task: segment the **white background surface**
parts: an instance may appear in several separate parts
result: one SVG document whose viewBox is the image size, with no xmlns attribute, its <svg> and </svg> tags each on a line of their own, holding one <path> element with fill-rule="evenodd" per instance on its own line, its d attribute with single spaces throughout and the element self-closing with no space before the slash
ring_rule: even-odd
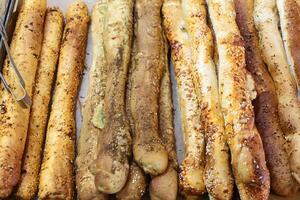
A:
<svg viewBox="0 0 300 200">
<path fill-rule="evenodd" d="M 92 38 L 90 33 L 89 32 L 88 43 L 86 53 L 86 58 L 85 65 L 86 63 L 86 68 L 84 71 L 83 81 L 82 82 L 78 99 L 76 114 L 77 130 L 77 135 L 79 135 L 79 133 L 81 125 L 81 113 L 80 109 L 81 105 L 83 102 L 87 92 L 88 80 L 88 75 L 92 60 Z M 175 127 L 175 131 L 177 142 L 177 151 L 179 159 L 179 161 L 181 161 L 183 157 L 183 143 L 181 131 L 180 115 L 178 105 L 178 101 L 176 89 L 176 82 L 174 78 L 174 72 L 171 66 L 171 74 L 173 93 L 173 100 L 175 112 L 175 117 L 174 121 Z M 65 13 L 66 13 L 68 6 L 75 0 L 48 0 L 48 6 L 53 6 L 58 7 Z M 300 200 L 300 192 L 297 196 L 288 198 L 281 198 L 273 196 L 269 198 L 271 199 L 269 200 Z M 91 13 L 92 10 L 93 4 L 98 0 L 84 0 L 88 6 Z"/>
</svg>

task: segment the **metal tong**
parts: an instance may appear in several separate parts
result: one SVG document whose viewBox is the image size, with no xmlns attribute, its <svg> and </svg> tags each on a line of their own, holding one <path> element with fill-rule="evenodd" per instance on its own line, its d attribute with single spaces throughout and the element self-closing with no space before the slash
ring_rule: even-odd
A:
<svg viewBox="0 0 300 200">
<path fill-rule="evenodd" d="M 1 40 L 3 41 L 8 58 L 10 62 L 10 65 L 13 69 L 17 77 L 20 88 L 22 92 L 22 94 L 20 95 L 16 95 L 15 93 L 9 85 L 7 81 L 5 79 L 3 75 L 0 70 L 0 78 L 5 88 L 12 96 L 17 102 L 21 104 L 22 107 L 27 108 L 31 106 L 32 102 L 25 88 L 25 82 L 20 73 L 12 57 L 8 43 L 8 37 L 2 20 L 1 18 L 0 26 L 0 30 Z"/>
</svg>

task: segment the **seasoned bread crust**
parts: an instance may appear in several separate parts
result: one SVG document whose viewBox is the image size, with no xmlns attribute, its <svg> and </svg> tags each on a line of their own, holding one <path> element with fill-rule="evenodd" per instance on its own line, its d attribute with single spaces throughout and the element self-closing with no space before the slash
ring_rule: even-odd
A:
<svg viewBox="0 0 300 200">
<path fill-rule="evenodd" d="M 300 21 L 300 5 L 295 1 L 297 0 L 277 0 L 277 8 L 279 12 L 280 21 L 282 37 L 284 44 L 287 57 L 293 77 L 296 81 L 298 89 L 298 93 L 300 90 L 300 33 L 300 25 L 299 27 Z"/>
<path fill-rule="evenodd" d="M 50 111 L 49 108 L 56 72 L 57 63 L 59 55 L 64 22 L 64 18 L 62 12 L 57 8 L 50 8 L 47 10 L 44 27 L 44 34 L 40 59 L 35 81 L 35 87 L 32 100 L 32 105 L 30 113 L 30 119 L 25 149 L 23 157 L 22 172 L 21 181 L 20 179 L 16 194 L 17 198 L 28 200 L 33 199 L 36 194 L 38 189 L 39 177 L 45 134 L 47 128 L 48 116 Z"/>
<path fill-rule="evenodd" d="M 105 58 L 107 67 L 107 75 L 103 108 L 103 128 L 98 141 L 98 154 L 92 168 L 92 173 L 95 174 L 95 184 L 98 190 L 104 193 L 113 194 L 120 191 L 126 183 L 129 172 L 129 158 L 131 155 L 131 138 L 129 130 L 129 123 L 126 115 L 125 106 L 125 99 L 127 74 L 130 58 L 133 27 L 133 0 L 112 0 L 103 2 L 105 4 L 103 10 L 100 12 L 105 12 L 104 21 L 104 31 L 103 37 Z"/>
<path fill-rule="evenodd" d="M 0 85 L 0 198 L 4 198 L 10 195 L 14 187 L 18 182 L 20 178 L 22 157 L 24 150 L 27 135 L 27 131 L 29 122 L 30 108 L 25 108 L 20 105 L 4 87 L 2 83 Z M 15 29 L 10 46 L 11 55 L 18 69 L 24 80 L 27 92 L 30 97 L 32 97 L 35 78 L 42 45 L 44 20 L 47 4 L 47 0 L 24 0 L 21 10 L 19 14 Z M 8 58 L 6 58 L 2 71 L 3 76 L 10 85 L 14 92 L 16 94 L 20 97 L 22 93 L 19 82 L 12 67 Z"/>
<path fill-rule="evenodd" d="M 163 145 L 160 137 L 158 115 L 160 87 L 163 74 L 165 70 L 164 63 L 164 57 L 161 56 L 164 51 L 164 43 L 162 25 L 161 12 L 162 0 L 136 0 L 134 8 L 134 43 L 135 49 L 132 60 L 132 77 L 131 82 L 132 86 L 131 91 L 130 108 L 130 112 L 133 122 L 133 130 L 134 134 L 133 143 L 133 152 L 134 158 L 137 163 L 145 172 L 154 176 L 164 173 L 168 165 L 168 153 Z"/>
<path fill-rule="evenodd" d="M 40 200 L 59 199 L 70 200 L 74 198 L 74 169 L 73 164 L 75 160 L 75 141 L 76 135 L 75 114 L 76 102 L 84 66 L 85 53 L 87 40 L 89 18 L 87 5 L 80 1 L 76 1 L 68 8 L 66 24 L 64 31 L 60 53 L 57 76 L 47 131 L 42 165 L 40 175 L 39 193 L 38 195 Z"/>
<path fill-rule="evenodd" d="M 233 195 L 233 181 L 231 171 L 229 149 L 226 141 L 225 132 L 224 119 L 221 110 L 219 98 L 217 75 L 215 65 L 213 61 L 213 40 L 212 33 L 207 23 L 206 5 L 204 0 L 182 0 L 182 7 L 191 44 L 192 56 L 193 78 L 197 94 L 201 109 L 201 119 L 205 136 L 206 145 L 205 184 L 209 194 L 210 198 L 222 200 L 231 199 Z"/>
<path fill-rule="evenodd" d="M 200 195 L 206 192 L 204 180 L 205 154 L 205 145 L 204 132 L 201 125 L 201 120 L 200 118 L 201 112 L 193 80 L 193 74 L 191 48 L 181 7 L 181 4 L 179 0 L 165 0 L 163 7 L 164 26 L 167 37 L 171 47 L 171 54 L 177 82 L 177 86 L 181 116 L 181 121 L 183 129 L 183 133 L 185 153 L 185 158 L 180 166 L 179 179 L 179 184 L 181 191 L 184 195 Z"/>
<path fill-rule="evenodd" d="M 296 83 L 291 74 L 285 51 L 279 29 L 278 28 L 278 23 L 279 19 L 276 11 L 276 0 L 256 0 L 254 6 L 254 18 L 256 29 L 258 30 L 260 41 L 260 47 L 264 61 L 266 64 L 274 82 L 277 95 L 279 115 L 281 126 L 286 138 L 288 147 L 287 147 L 290 158 L 290 165 L 293 177 L 300 183 L 300 110 L 300 103 L 297 94 L 297 88 Z"/>
<path fill-rule="evenodd" d="M 221 104 L 222 110 L 225 120 L 227 138 L 231 153 L 231 162 L 236 183 L 241 199 L 244 200 L 254 199 L 267 200 L 269 196 L 270 184 L 270 179 L 268 170 L 266 164 L 262 141 L 258 132 L 255 126 L 253 107 L 251 103 L 251 92 L 248 87 L 247 73 L 246 69 L 244 44 L 235 20 L 236 15 L 233 1 L 211 0 L 207 0 L 210 17 L 216 38 L 219 58 L 218 72 L 219 82 L 219 90 L 221 97 Z"/>
<path fill-rule="evenodd" d="M 159 110 L 159 122 L 160 136 L 165 147 L 168 152 L 169 158 L 169 165 L 167 170 L 162 174 L 158 176 L 152 178 L 149 188 L 150 198 L 153 200 L 177 200 L 178 185 L 177 168 L 178 168 L 177 159 L 176 148 L 176 144 L 174 132 L 173 115 L 172 93 L 170 75 L 169 69 L 168 50 L 168 46 L 166 43 L 165 47 L 165 51 L 160 55 L 164 58 L 164 65 L 166 70 L 163 76 L 160 89 Z"/>
<path fill-rule="evenodd" d="M 92 46 L 93 56 L 92 65 L 89 73 L 88 94 L 82 106 L 82 124 L 78 141 L 77 151 L 78 153 L 76 160 L 76 186 L 78 198 L 81 200 L 104 200 L 108 198 L 105 194 L 101 193 L 96 187 L 94 182 L 95 178 L 89 169 L 92 163 L 97 158 L 97 141 L 100 137 L 103 119 L 103 110 L 107 72 L 107 68 L 104 50 L 103 38 L 104 26 L 104 19 L 105 19 L 103 10 L 106 10 L 106 5 L 103 0 L 96 3 L 93 8 L 91 19 L 92 23 L 91 26 L 93 42 L 93 48 Z"/>
<path fill-rule="evenodd" d="M 236 20 L 245 43 L 246 61 L 246 67 L 254 79 L 255 83 L 255 88 L 257 92 L 257 96 L 253 103 L 255 111 L 255 121 L 263 142 L 266 156 L 267 166 L 270 171 L 271 181 L 271 187 L 274 192 L 280 195 L 289 195 L 296 191 L 296 185 L 291 174 L 289 160 L 289 156 L 286 150 L 286 142 L 282 131 L 280 125 L 278 113 L 278 102 L 273 81 L 263 61 L 260 49 L 258 36 L 255 28 L 253 16 L 254 0 L 234 0 L 237 14 Z"/>
</svg>

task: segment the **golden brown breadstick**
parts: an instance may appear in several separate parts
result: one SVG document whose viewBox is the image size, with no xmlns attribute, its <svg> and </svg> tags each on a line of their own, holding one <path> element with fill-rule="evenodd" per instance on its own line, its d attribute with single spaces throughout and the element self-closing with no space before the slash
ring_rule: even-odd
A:
<svg viewBox="0 0 300 200">
<path fill-rule="evenodd" d="M 164 25 L 167 37 L 170 43 L 172 52 L 172 59 L 174 66 L 178 87 L 179 103 L 180 101 L 181 120 L 183 128 L 185 157 L 180 167 L 179 182 L 182 192 L 186 195 L 200 195 L 205 193 L 204 174 L 205 160 L 205 149 L 204 134 L 201 125 L 200 116 L 201 112 L 193 81 L 191 55 L 191 48 L 188 34 L 186 31 L 186 27 L 182 12 L 181 5 L 179 0 L 165 0 L 163 7 Z"/>
<path fill-rule="evenodd" d="M 177 198 L 178 185 L 177 170 L 178 167 L 176 149 L 176 144 L 174 132 L 173 119 L 173 112 L 172 95 L 170 75 L 169 70 L 168 50 L 168 46 L 166 43 L 164 52 L 161 56 L 165 58 L 165 63 L 166 71 L 163 76 L 160 89 L 159 110 L 159 122 L 160 136 L 169 156 L 169 165 L 167 171 L 159 176 L 153 177 L 150 184 L 149 189 L 151 200 L 176 200 Z"/>
<path fill-rule="evenodd" d="M 76 160 L 76 185 L 78 198 L 81 200 L 103 200 L 107 199 L 107 196 L 98 191 L 94 183 L 95 179 L 94 175 L 90 172 L 89 168 L 92 163 L 97 157 L 97 141 L 101 133 L 101 128 L 103 128 L 103 111 L 105 91 L 107 76 L 107 68 L 104 50 L 104 42 L 103 40 L 106 5 L 103 1 L 99 1 L 94 6 L 92 14 L 91 25 L 93 41 L 93 59 L 91 69 L 89 73 L 89 86 L 88 93 L 82 108 L 82 115 L 83 119 L 78 142 L 78 154 Z"/>
<path fill-rule="evenodd" d="M 146 191 L 147 182 L 146 177 L 142 169 L 133 161 L 131 164 L 130 168 L 130 172 L 128 177 L 126 185 L 123 187 L 121 191 L 116 194 L 116 198 L 119 200 L 141 200 Z"/>
<path fill-rule="evenodd" d="M 135 52 L 133 60 L 132 83 L 130 105 L 130 111 L 133 121 L 134 129 L 133 154 L 136 161 L 145 172 L 155 176 L 162 173 L 166 170 L 168 163 L 168 155 L 159 137 L 158 118 L 158 110 L 159 90 L 164 69 L 163 64 L 163 59 L 159 58 L 164 49 L 164 44 L 161 23 L 161 16 L 160 14 L 162 2 L 161 0 L 137 0 L 135 4 L 135 41 Z"/>
<path fill-rule="evenodd" d="M 39 199 L 60 199 L 69 200 L 73 199 L 74 191 L 74 170 L 73 165 L 75 157 L 75 109 L 78 90 L 81 79 L 84 66 L 85 51 L 87 39 L 88 26 L 89 18 L 87 6 L 81 1 L 77 1 L 69 7 L 67 14 L 67 19 L 62 42 L 60 53 L 57 77 L 47 132 L 43 160 L 40 174 L 39 195 Z"/>
<path fill-rule="evenodd" d="M 113 0 L 106 2 L 106 8 L 107 12 L 105 17 L 104 38 L 104 47 L 105 57 L 107 64 L 107 77 L 104 101 L 103 114 L 104 112 L 104 124 L 102 134 L 98 141 L 98 155 L 93 167 L 92 171 L 95 175 L 95 184 L 99 191 L 110 194 L 119 192 L 125 186 L 129 171 L 129 165 L 128 160 L 131 153 L 131 138 L 129 130 L 129 125 L 125 110 L 125 99 L 127 74 L 130 58 L 133 24 L 133 0 Z"/>
<path fill-rule="evenodd" d="M 279 116 L 282 129 L 288 144 L 288 149 L 287 147 L 293 177 L 300 183 L 300 103 L 297 94 L 297 88 L 295 80 L 291 77 L 290 71 L 281 36 L 277 25 L 279 19 L 276 10 L 276 0 L 255 0 L 254 9 L 254 17 L 255 25 L 259 34 L 260 42 L 260 48 L 264 59 L 275 85 L 278 101 Z"/>
<path fill-rule="evenodd" d="M 241 199 L 244 200 L 254 199 L 267 200 L 269 196 L 270 184 L 270 179 L 268 170 L 266 164 L 263 146 L 260 136 L 255 126 L 254 119 L 254 114 L 253 107 L 251 103 L 252 97 L 249 79 L 246 69 L 244 44 L 235 20 L 236 13 L 233 1 L 214 0 L 207 0 L 210 17 L 213 27 L 215 33 L 219 56 L 218 75 L 220 96 L 221 100 L 221 105 L 225 121 L 226 133 L 231 153 L 231 162 L 236 183 Z"/>
<path fill-rule="evenodd" d="M 257 93 L 257 98 L 253 101 L 256 119 L 255 117 L 256 125 L 262 138 L 266 155 L 267 166 L 270 172 L 271 182 L 271 187 L 274 192 L 280 195 L 288 195 L 296 191 L 295 182 L 292 177 L 289 162 L 289 157 L 285 148 L 285 141 L 283 133 L 280 127 L 278 112 L 278 104 L 274 84 L 272 79 L 266 68 L 261 56 L 261 52 L 259 48 L 259 42 L 253 19 L 254 0 L 234 0 L 237 14 L 236 20 L 245 42 L 246 58 L 246 67 L 253 77 L 255 82 L 255 86 Z"/>
<path fill-rule="evenodd" d="M 284 43 L 287 58 L 293 77 L 296 81 L 298 89 L 298 93 L 300 90 L 300 33 L 299 35 L 300 29 L 300 4 L 298 4 L 296 0 L 277 0 L 277 7 L 280 19 L 281 31 L 282 38 Z"/>
<path fill-rule="evenodd" d="M 47 10 L 44 28 L 44 34 L 41 53 L 36 79 L 35 87 L 33 95 L 29 126 L 27 136 L 27 140 L 23 157 L 23 161 L 21 179 L 17 188 L 16 197 L 22 199 L 33 199 L 36 193 L 38 188 L 40 165 L 41 165 L 42 151 L 47 123 L 48 119 L 50 99 L 59 53 L 64 22 L 64 18 L 60 10 L 56 8 L 51 8 Z"/>
<path fill-rule="evenodd" d="M 213 40 L 211 31 L 207 24 L 206 17 L 206 9 L 205 0 L 182 0 L 183 10 L 187 27 L 187 31 L 191 40 L 192 54 L 192 59 L 194 71 L 194 82 L 201 109 L 201 119 L 205 131 L 206 145 L 205 184 L 211 199 L 231 199 L 233 195 L 233 182 L 229 158 L 229 149 L 226 142 L 224 120 L 221 111 L 218 90 L 218 85 L 217 76 L 213 59 Z"/>
<path fill-rule="evenodd" d="M 30 112 L 30 108 L 24 108 L 12 97 L 10 93 L 6 91 L 1 82 L 0 87 L 0 168 L 0 198 L 4 198 L 11 194 L 13 188 L 18 182 L 20 177 L 21 163 L 26 140 Z M 28 94 L 31 97 L 41 49 L 42 43 L 44 18 L 46 11 L 46 0 L 25 0 L 19 15 L 10 47 L 12 57 L 24 80 Z M 22 92 L 20 88 L 19 80 L 17 78 L 8 58 L 5 61 L 2 72 L 5 78 L 17 95 L 21 96 Z"/>
</svg>

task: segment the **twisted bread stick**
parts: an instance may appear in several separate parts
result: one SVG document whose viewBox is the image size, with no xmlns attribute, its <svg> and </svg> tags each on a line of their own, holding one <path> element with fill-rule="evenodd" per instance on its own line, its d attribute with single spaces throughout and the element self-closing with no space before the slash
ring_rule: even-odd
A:
<svg viewBox="0 0 300 200">
<path fill-rule="evenodd" d="M 259 48 L 259 42 L 253 19 L 254 0 L 235 0 L 237 16 L 237 23 L 245 42 L 246 58 L 246 67 L 252 75 L 255 81 L 255 86 L 257 93 L 257 98 L 253 101 L 255 112 L 255 119 L 257 127 L 261 135 L 265 150 L 268 169 L 270 170 L 271 182 L 271 187 L 273 191 L 280 195 L 288 195 L 296 191 L 295 182 L 292 177 L 289 162 L 289 157 L 285 148 L 285 140 L 280 125 L 278 113 L 278 103 L 273 80 L 268 72 L 261 56 L 261 52 Z"/>
<path fill-rule="evenodd" d="M 293 77 L 296 81 L 298 89 L 298 93 L 300 89 L 300 33 L 299 35 L 300 29 L 300 4 L 298 4 L 296 0 L 277 0 L 277 8 L 279 12 L 280 21 L 282 38 L 284 43 L 287 58 Z"/>
<path fill-rule="evenodd" d="M 282 40 L 278 27 L 278 16 L 276 10 L 276 0 L 255 0 L 254 13 L 254 21 L 259 34 L 260 42 L 260 46 L 263 56 L 263 58 L 268 67 L 270 73 L 274 81 L 279 105 L 278 107 L 279 111 L 279 116 L 282 128 L 288 143 L 288 154 L 290 158 L 290 162 L 292 173 L 297 182 L 300 183 L 300 110 L 300 103 L 297 97 L 297 91 L 296 84 L 290 73 L 289 67 Z"/>
<path fill-rule="evenodd" d="M 226 143 L 224 121 L 220 106 L 218 88 L 217 76 L 213 59 L 213 40 L 211 32 L 206 21 L 206 13 L 205 0 L 183 0 L 182 5 L 187 26 L 187 30 L 191 39 L 192 53 L 192 60 L 194 69 L 194 81 L 197 94 L 201 108 L 201 119 L 205 131 L 206 145 L 206 155 L 205 178 L 205 182 L 210 198 L 215 199 L 231 199 L 233 195 L 233 181 L 229 161 L 229 149 Z"/>
<path fill-rule="evenodd" d="M 231 161 L 236 184 L 238 188 L 241 200 L 250 199 L 268 199 L 270 186 L 270 179 L 266 164 L 262 142 L 254 123 L 254 114 L 251 102 L 251 94 L 248 88 L 247 81 L 247 74 L 245 66 L 245 51 L 243 42 L 235 20 L 235 10 L 233 1 L 211 0 L 207 0 L 211 22 L 215 33 L 218 49 L 219 59 L 218 72 L 221 101 L 221 105 L 225 121 L 226 128 L 226 132 L 231 153 Z"/>
<path fill-rule="evenodd" d="M 179 0 L 165 0 L 163 7 L 164 25 L 167 37 L 171 46 L 172 59 L 174 66 L 178 88 L 181 116 L 181 120 L 183 128 L 184 139 L 185 157 L 183 162 L 180 167 L 179 184 L 183 193 L 186 195 L 200 195 L 205 193 L 204 174 L 205 149 L 204 134 L 201 128 L 200 116 L 201 112 L 193 80 L 192 69 L 193 71 L 191 60 L 192 58 L 190 42 L 182 12 L 181 5 Z"/>
</svg>

